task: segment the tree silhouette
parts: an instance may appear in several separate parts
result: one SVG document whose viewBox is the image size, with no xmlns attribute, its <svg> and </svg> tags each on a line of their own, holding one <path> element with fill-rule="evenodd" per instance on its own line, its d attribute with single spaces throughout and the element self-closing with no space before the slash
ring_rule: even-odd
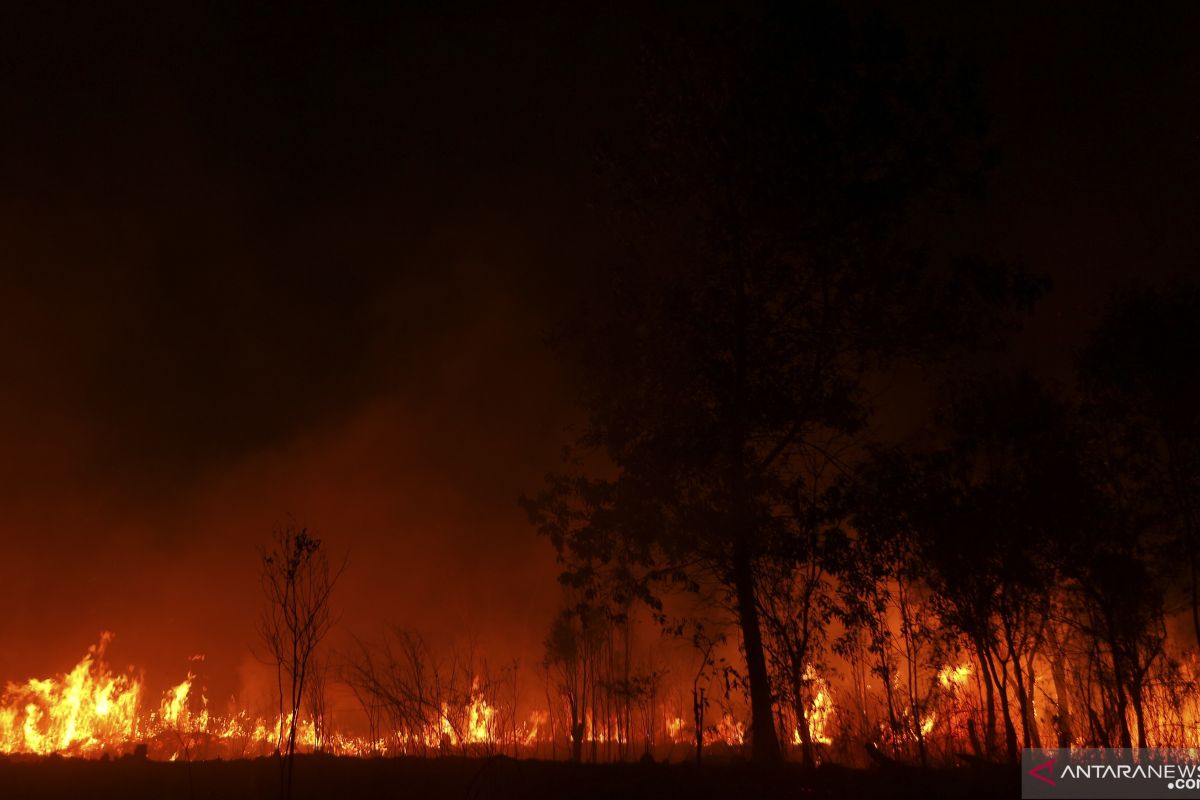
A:
<svg viewBox="0 0 1200 800">
<path fill-rule="evenodd" d="M 544 643 L 544 667 L 555 676 L 558 691 L 567 711 L 571 746 L 571 760 L 581 762 L 587 720 L 589 716 L 594 727 L 597 723 L 595 713 L 600 653 L 603 638 L 607 632 L 607 621 L 597 609 L 584 606 L 566 607 L 555 617 Z M 594 761 L 595 732 L 593 728 L 592 735 Z"/>
<path fill-rule="evenodd" d="M 1193 280 L 1161 288 L 1135 287 L 1117 296 L 1080 357 L 1080 374 L 1085 396 L 1086 412 L 1111 464 L 1121 470 L 1124 496 L 1136 496 L 1144 510 L 1156 515 L 1174 554 L 1170 560 L 1183 579 L 1196 642 L 1200 644 L 1200 374 L 1195 367 L 1200 361 L 1200 284 Z"/>
<path fill-rule="evenodd" d="M 261 552 L 261 579 L 265 602 L 259 625 L 260 637 L 276 670 L 279 707 L 277 751 L 280 755 L 281 798 L 291 797 L 294 761 L 299 714 L 308 688 L 314 653 L 332 625 L 330 597 L 342 569 L 332 572 L 322 541 L 312 536 L 307 529 L 290 525 L 275 532 L 272 548 Z"/>
<path fill-rule="evenodd" d="M 628 250 L 560 331 L 558 343 L 579 370 L 587 425 L 565 470 L 548 478 L 546 489 L 523 501 L 535 526 L 553 541 L 565 563 L 564 582 L 624 603 L 635 597 L 660 610 L 663 589 L 720 586 L 740 630 L 752 711 L 751 742 L 756 761 L 780 758 L 759 602 L 761 564 L 796 553 L 790 541 L 804 525 L 791 512 L 796 496 L 811 496 L 794 468 L 799 458 L 829 459 L 825 442 L 860 431 L 871 412 L 863 383 L 872 372 L 902 356 L 927 356 L 973 339 L 996 318 L 980 309 L 996 298 L 1030 294 L 1031 287 L 1004 270 L 975 263 L 922 258 L 897 235 L 898 224 L 914 203 L 959 187 L 978 165 L 978 121 L 961 83 L 941 62 L 912 57 L 897 34 L 876 25 L 853 25 L 840 11 L 810 6 L 723 17 L 649 48 L 643 124 L 634 143 L 610 158 L 621 203 L 617 219 Z"/>
<path fill-rule="evenodd" d="M 948 418 L 947 440 L 943 448 L 922 454 L 885 450 L 859 471 L 854 526 L 868 554 L 862 561 L 877 567 L 847 582 L 843 591 L 875 596 L 881 574 L 908 569 L 934 593 L 933 608 L 942 624 L 964 638 L 981 670 L 987 710 L 982 751 L 995 755 L 996 711 L 1000 713 L 1007 759 L 1017 761 L 1020 748 L 1042 746 L 1034 711 L 1035 659 L 1041 654 L 1050 662 L 1056 688 L 1060 730 L 1068 728 L 1060 741 L 1072 742 L 1068 686 L 1058 643 L 1066 634 L 1059 622 L 1083 628 L 1087 639 L 1108 641 L 1110 676 L 1119 693 L 1133 692 L 1129 680 L 1144 675 L 1149 663 L 1142 635 L 1154 617 L 1154 593 L 1137 580 L 1139 600 L 1129 606 L 1138 623 L 1113 609 L 1128 600 L 1107 578 L 1111 547 L 1125 555 L 1134 578 L 1139 572 L 1135 553 L 1140 534 L 1106 490 L 1091 439 L 1076 410 L 1028 376 L 1020 375 L 960 386 Z M 1118 713 L 1123 719 L 1125 702 L 1118 698 Z"/>
</svg>

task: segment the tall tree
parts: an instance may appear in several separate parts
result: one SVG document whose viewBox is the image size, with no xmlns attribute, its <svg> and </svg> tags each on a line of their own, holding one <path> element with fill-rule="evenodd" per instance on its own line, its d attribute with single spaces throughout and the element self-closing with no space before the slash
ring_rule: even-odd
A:
<svg viewBox="0 0 1200 800">
<path fill-rule="evenodd" d="M 1160 288 L 1136 287 L 1117 295 L 1080 357 L 1080 374 L 1086 412 L 1109 464 L 1121 473 L 1122 495 L 1159 519 L 1159 538 L 1168 546 L 1176 572 L 1183 580 L 1196 642 L 1200 646 L 1200 370 L 1200 283 L 1194 280 Z"/>
<path fill-rule="evenodd" d="M 895 356 L 928 354 L 978 333 L 980 299 L 1013 293 L 1012 274 L 977 264 L 926 259 L 899 245 L 898 225 L 916 201 L 958 187 L 978 164 L 978 121 L 959 81 L 938 60 L 916 57 L 894 32 L 822 6 L 768 8 L 720 16 L 649 48 L 643 123 L 633 145 L 612 159 L 623 204 L 617 218 L 628 248 L 562 330 L 558 342 L 578 368 L 587 426 L 576 444 L 579 458 L 525 503 L 534 524 L 554 542 L 564 562 L 566 583 L 641 599 L 660 609 L 663 587 L 721 587 L 741 633 L 752 712 L 750 735 L 756 761 L 780 758 L 759 605 L 761 563 L 788 556 L 798 523 L 787 510 L 804 491 L 793 465 L 802 456 L 824 458 L 823 442 L 860 431 L 870 411 L 863 385 L 870 373 Z"/>
</svg>

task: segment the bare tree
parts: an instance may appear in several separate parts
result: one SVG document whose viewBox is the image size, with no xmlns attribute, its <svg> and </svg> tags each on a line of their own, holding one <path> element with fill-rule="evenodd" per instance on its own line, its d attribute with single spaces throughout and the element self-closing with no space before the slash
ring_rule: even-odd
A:
<svg viewBox="0 0 1200 800">
<path fill-rule="evenodd" d="M 277 752 L 280 756 L 281 798 L 290 798 L 299 713 L 312 666 L 314 653 L 332 625 L 330 596 L 345 564 L 332 571 L 322 540 L 311 535 L 307 528 L 290 525 L 275 532 L 271 549 L 261 551 L 261 579 L 265 600 L 259 630 L 270 661 L 276 667 L 279 708 Z"/>
<path fill-rule="evenodd" d="M 607 621 L 599 609 L 581 604 L 564 608 L 555 619 L 545 642 L 545 667 L 551 673 L 565 707 L 571 744 L 571 760 L 578 762 L 582 760 L 584 739 L 590 737 L 592 745 L 592 760 L 597 761 L 596 743 L 596 712 L 600 653 L 602 644 L 607 634 Z"/>
<path fill-rule="evenodd" d="M 693 681 L 692 691 L 693 705 L 693 716 L 695 732 L 696 760 L 697 765 L 701 764 L 703 751 L 704 717 L 709 701 L 707 697 L 707 687 L 701 683 L 705 677 L 712 679 L 708 669 L 713 665 L 713 650 L 720 640 L 706 637 L 698 629 L 693 641 L 696 648 L 701 654 L 701 662 Z"/>
<path fill-rule="evenodd" d="M 343 680 L 351 686 L 375 730 L 372 735 L 377 741 L 379 727 L 384 722 L 389 733 L 385 745 L 401 752 L 423 754 L 443 728 L 442 670 L 422 637 L 415 633 L 398 629 L 378 643 L 357 642 L 357 653 L 347 660 Z"/>
<path fill-rule="evenodd" d="M 329 737 L 332 730 L 332 715 L 329 708 L 327 691 L 330 668 L 329 662 L 324 658 L 314 656 L 308 670 L 306 697 L 313 727 L 314 743 L 314 751 L 325 751 L 329 744 Z"/>
</svg>

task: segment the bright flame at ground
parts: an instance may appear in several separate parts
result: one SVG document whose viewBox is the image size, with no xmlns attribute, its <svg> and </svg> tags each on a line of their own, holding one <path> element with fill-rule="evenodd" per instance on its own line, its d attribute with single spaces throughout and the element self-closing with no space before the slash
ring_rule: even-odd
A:
<svg viewBox="0 0 1200 800">
<path fill-rule="evenodd" d="M 106 632 L 71 670 L 51 677 L 7 684 L 0 699 L 0 754 L 61 755 L 83 757 L 120 756 L 144 747 L 146 756 L 161 760 L 254 757 L 273 754 L 290 721 L 289 715 L 259 717 L 235 706 L 225 714 L 213 713 L 197 674 L 192 671 L 157 698 L 148 698 L 142 678 L 133 672 L 115 674 L 103 658 L 112 636 Z M 556 712 L 553 704 L 528 713 L 523 722 L 499 700 L 495 685 L 476 676 L 409 722 L 384 721 L 367 736 L 350 735 L 302 716 L 297 726 L 297 750 L 345 755 L 493 754 L 508 751 L 541 757 L 569 752 L 571 730 L 562 709 Z M 833 703 L 834 687 L 810 665 L 803 675 L 804 717 L 812 743 L 829 747 L 854 723 L 871 726 L 887 753 L 911 758 L 922 747 L 941 758 L 978 736 L 971 728 L 983 709 L 983 690 L 974 685 L 978 666 L 967 660 L 927 671 L 927 690 L 918 703 L 897 705 L 890 723 L 881 696 L 871 717 L 844 685 L 838 684 L 839 707 Z M 683 702 L 670 709 L 654 709 L 651 703 L 624 721 L 616 713 L 603 715 L 594 726 L 590 708 L 579 719 L 583 742 L 613 745 L 619 759 L 645 752 L 664 757 L 658 746 L 695 748 L 696 724 L 682 714 Z M 722 705 L 719 714 L 704 715 L 702 745 L 742 748 L 746 741 L 749 717 L 737 717 L 738 706 Z M 1040 702 L 1032 708 L 1032 720 L 1044 742 L 1055 733 L 1054 684 L 1046 668 L 1034 680 Z M 783 741 L 800 748 L 806 738 L 793 708 L 780 709 Z M 1200 713 L 1172 706 L 1181 723 L 1192 725 Z M 1189 661 L 1179 665 L 1188 680 L 1196 683 L 1194 663 Z M 1169 713 L 1155 707 L 1152 721 Z"/>
<path fill-rule="evenodd" d="M 80 755 L 94 755 L 137 738 L 139 733 L 137 713 L 142 687 L 141 681 L 133 676 L 112 674 L 103 660 L 103 654 L 112 637 L 106 632 L 70 673 L 45 680 L 32 679 L 20 685 L 10 683 L 6 686 L 0 711 L 0 752 L 47 754 L 53 752 Z"/>
<path fill-rule="evenodd" d="M 102 657 L 113 636 L 106 632 L 70 672 L 46 679 L 32 679 L 23 684 L 8 683 L 0 700 L 0 754 L 59 754 L 77 756 L 121 755 L 132 752 L 139 744 L 146 744 L 148 756 L 168 760 L 218 757 L 247 757 L 267 755 L 275 751 L 280 733 L 289 726 L 290 714 L 272 719 L 254 718 L 242 709 L 223 716 L 210 713 L 207 696 L 195 693 L 196 674 L 189 672 L 183 681 L 165 691 L 157 707 L 144 714 L 140 705 L 145 688 L 139 676 L 113 674 Z M 297 750 L 350 755 L 407 751 L 407 745 L 436 749 L 453 746 L 535 743 L 548 718 L 546 711 L 534 712 L 529 721 L 508 731 L 507 741 L 500 729 L 500 714 L 484 697 L 477 677 L 472 684 L 469 702 L 461 708 L 442 704 L 439 724 L 423 734 L 416 743 L 401 735 L 391 737 L 392 744 L 336 733 L 325 733 L 319 742 L 317 727 L 311 719 L 301 719 L 297 726 Z"/>
<path fill-rule="evenodd" d="M 471 744 L 480 744 L 493 742 L 497 739 L 495 721 L 496 711 L 483 697 L 480 690 L 478 677 L 472 683 L 469 705 L 465 709 L 465 715 L 456 713 L 448 704 L 443 703 L 441 707 L 441 732 L 453 747 L 464 743 Z M 456 716 L 462 720 L 455 720 Z"/>
<path fill-rule="evenodd" d="M 815 690 L 812 702 L 808 710 L 808 720 L 810 732 L 813 741 L 823 744 L 832 744 L 831 725 L 834 708 L 828 682 L 818 675 L 810 663 L 806 668 L 804 678 Z M 801 738 L 798 729 L 795 733 L 796 744 L 801 744 Z"/>
<path fill-rule="evenodd" d="M 720 742 L 730 746 L 741 746 L 745 740 L 745 724 L 735 719 L 730 713 L 726 712 L 722 716 L 721 720 L 711 729 L 706 731 L 704 737 L 704 744 L 709 745 Z"/>
</svg>

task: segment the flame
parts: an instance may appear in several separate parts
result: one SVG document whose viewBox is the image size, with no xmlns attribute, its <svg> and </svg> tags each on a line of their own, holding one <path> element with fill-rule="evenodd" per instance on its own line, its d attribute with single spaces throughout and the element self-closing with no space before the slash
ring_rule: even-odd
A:
<svg viewBox="0 0 1200 800">
<path fill-rule="evenodd" d="M 682 734 L 684 725 L 683 717 L 675 716 L 666 719 L 666 726 L 668 737 L 672 742 L 679 743 L 683 738 Z"/>
<path fill-rule="evenodd" d="M 832 744 L 832 739 L 830 729 L 834 709 L 828 683 L 817 674 L 813 666 L 809 664 L 806 668 L 804 678 L 807 683 L 816 689 L 812 700 L 807 710 L 807 715 L 810 733 L 812 740 L 822 744 Z M 795 744 L 800 744 L 800 736 L 798 728 L 794 733 Z"/>
<path fill-rule="evenodd" d="M 149 757 L 171 761 L 196 758 L 266 756 L 276 750 L 281 729 L 286 732 L 292 719 L 289 712 L 272 718 L 253 717 L 244 709 L 232 708 L 226 716 L 210 712 L 208 697 L 197 686 L 197 675 L 189 670 L 184 680 L 164 691 L 158 704 L 144 714 L 140 704 L 145 691 L 140 678 L 112 673 L 102 656 L 113 635 L 106 632 L 69 673 L 7 686 L 0 700 L 0 754 L 58 754 L 82 756 L 132 752 L 138 744 L 147 744 Z M 502 716 L 486 698 L 479 677 L 475 677 L 464 705 L 442 703 L 439 716 L 424 732 L 395 731 L 373 740 L 326 729 L 321 735 L 321 750 L 340 755 L 419 753 L 448 746 L 456 747 L 509 745 L 532 747 L 548 735 L 549 711 L 532 711 L 526 722 L 511 730 L 500 731 Z M 301 717 L 297 724 L 296 739 L 299 752 L 318 749 L 318 727 L 312 719 Z M 204 655 L 192 655 L 190 662 L 204 661 Z"/>
<path fill-rule="evenodd" d="M 524 726 L 524 732 L 521 738 L 524 745 L 529 746 L 533 746 L 538 740 L 539 734 L 543 726 L 549 722 L 549 711 L 533 711 Z"/>
<path fill-rule="evenodd" d="M 223 717 L 210 714 L 207 696 L 193 694 L 196 675 L 190 671 L 182 682 L 165 691 L 157 708 L 144 717 L 139 711 L 144 688 L 140 678 L 112 673 L 103 656 L 113 637 L 107 631 L 70 672 L 46 679 L 31 679 L 23 684 L 8 683 L 0 700 L 0 753 L 51 754 L 82 756 L 129 752 L 139 743 L 149 744 L 152 756 L 172 760 L 193 757 L 193 751 L 214 742 L 241 742 L 241 750 L 233 755 L 265 755 L 273 751 L 280 721 L 251 720 L 245 710 Z M 297 744 L 306 749 L 316 748 L 315 727 L 309 719 L 298 724 Z M 348 752 L 358 744 L 340 737 L 336 743 Z M 205 749 L 208 758 L 222 753 Z M 202 661 L 204 656 L 191 656 L 190 661 Z M 286 727 L 290 715 L 281 719 Z"/>
<path fill-rule="evenodd" d="M 972 665 L 968 662 L 965 662 L 956 666 L 948 666 L 944 667 L 939 671 L 938 680 L 944 688 L 951 689 L 955 687 L 961 687 L 966 685 L 973 673 Z"/>
<path fill-rule="evenodd" d="M 469 743 L 484 743 L 494 740 L 493 721 L 495 714 L 495 709 L 482 698 L 479 689 L 479 678 L 475 677 L 472 685 L 471 698 L 467 718 L 467 729 L 465 740 Z"/>
<path fill-rule="evenodd" d="M 612 743 L 627 744 L 627 738 L 624 733 L 619 732 L 620 728 L 615 717 L 609 717 L 606 722 L 602 717 L 599 725 L 594 726 L 591 711 L 587 710 L 584 715 L 584 741 L 601 743 Z M 614 729 L 619 731 L 615 734 L 611 733 Z"/>
<path fill-rule="evenodd" d="M 188 670 L 183 680 L 148 701 L 141 676 L 133 672 L 115 673 L 103 659 L 113 635 L 105 632 L 72 669 L 58 675 L 7 684 L 0 698 L 0 754 L 58 754 L 81 757 L 128 753 L 145 744 L 149 758 L 168 760 L 270 756 L 279 745 L 279 731 L 289 727 L 291 715 L 257 717 L 233 703 L 224 714 L 214 713 L 196 671 Z M 497 708 L 491 686 L 475 677 L 466 691 L 456 692 L 432 707 L 429 716 L 399 728 L 376 730 L 371 739 L 338 731 L 329 719 L 319 725 L 302 713 L 295 730 L 299 752 L 322 751 L 340 755 L 424 755 L 454 747 L 466 754 L 496 751 L 500 747 L 537 754 L 541 745 L 571 734 L 552 724 L 551 709 L 529 711 L 521 724 L 513 707 Z M 893 748 L 898 758 L 912 757 L 919 737 L 936 737 L 938 747 L 969 738 L 969 723 L 979 715 L 979 700 L 969 689 L 978 667 L 969 661 L 935 668 L 926 674 L 937 690 L 915 708 L 901 707 L 895 727 L 879 719 L 879 742 Z M 831 684 L 808 664 L 803 677 L 807 701 L 803 711 L 813 743 L 832 745 L 836 711 Z M 584 713 L 585 740 L 601 743 L 631 744 L 638 726 L 605 708 L 594 721 L 590 711 Z M 736 717 L 736 704 L 704 727 L 703 745 L 742 746 L 747 726 Z M 668 742 L 694 744 L 694 729 L 684 716 L 667 713 L 659 718 Z M 1164 740 L 1170 706 L 1161 705 L 1148 714 L 1151 743 Z M 1195 684 L 1200 668 L 1194 656 L 1179 662 L 1180 678 Z M 1190 701 L 1178 711 L 1180 724 L 1198 730 L 1196 705 Z M 1055 725 L 1051 705 L 1032 709 L 1035 725 Z M 792 743 L 802 744 L 800 725 L 793 726 Z M 654 734 L 642 732 L 651 747 Z M 203 656 L 195 655 L 188 662 L 203 662 Z M 1039 679 L 1050 673 L 1042 668 Z"/>
<path fill-rule="evenodd" d="M 739 746 L 744 743 L 745 735 L 745 724 L 735 719 L 730 713 L 725 712 L 719 722 L 713 727 L 706 730 L 703 740 L 705 745 L 715 744 L 719 742 L 731 746 Z"/>
<path fill-rule="evenodd" d="M 166 692 L 160 707 L 160 718 L 165 724 L 172 725 L 178 724 L 182 715 L 185 722 L 188 715 L 187 700 L 195 675 L 189 672 L 186 679 L 181 683 Z"/>
<path fill-rule="evenodd" d="M 486 701 L 481 690 L 478 675 L 472 681 L 468 704 L 462 709 L 453 708 L 446 702 L 441 703 L 440 730 L 440 737 L 425 737 L 425 746 L 438 746 L 437 738 L 442 738 L 451 746 L 493 743 L 497 741 L 496 709 Z"/>
<path fill-rule="evenodd" d="M 104 652 L 113 636 L 105 631 L 98 642 L 69 673 L 46 679 L 31 679 L 22 685 L 7 683 L 0 708 L 0 752 L 45 754 L 53 752 L 82 755 L 93 755 L 135 739 L 138 733 L 137 709 L 142 689 L 141 681 L 129 675 L 114 675 L 103 661 Z"/>
</svg>

